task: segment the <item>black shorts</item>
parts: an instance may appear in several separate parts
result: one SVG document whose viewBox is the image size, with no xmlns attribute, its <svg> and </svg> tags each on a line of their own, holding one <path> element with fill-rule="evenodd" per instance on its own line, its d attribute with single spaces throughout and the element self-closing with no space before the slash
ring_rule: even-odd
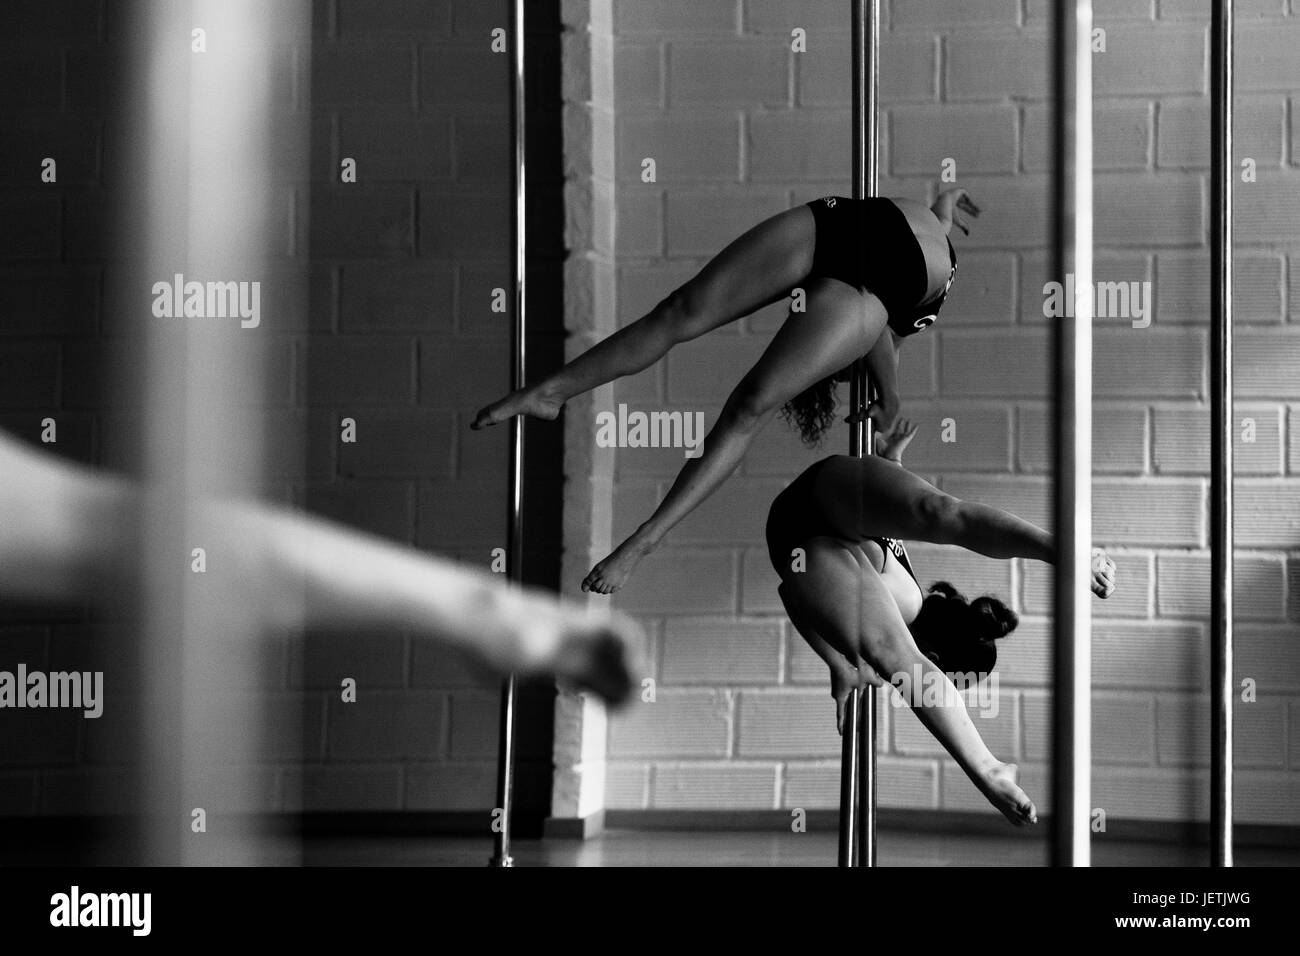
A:
<svg viewBox="0 0 1300 956">
<path fill-rule="evenodd" d="M 839 536 L 838 532 L 829 525 L 819 505 L 816 484 L 817 474 L 832 458 L 824 458 L 808 467 L 777 495 L 769 509 L 765 532 L 770 559 L 778 575 L 790 569 L 791 551 L 802 542 L 820 535 Z"/>
<path fill-rule="evenodd" d="M 934 322 L 955 276 L 956 256 L 949 241 L 952 268 L 947 286 L 935 300 L 922 305 L 929 283 L 928 270 L 923 251 L 902 211 L 888 198 L 876 197 L 860 200 L 839 196 L 829 196 L 807 203 L 816 221 L 816 238 L 813 265 L 810 275 L 834 278 L 871 292 L 886 306 L 890 328 L 901 337 L 917 333 Z"/>
</svg>

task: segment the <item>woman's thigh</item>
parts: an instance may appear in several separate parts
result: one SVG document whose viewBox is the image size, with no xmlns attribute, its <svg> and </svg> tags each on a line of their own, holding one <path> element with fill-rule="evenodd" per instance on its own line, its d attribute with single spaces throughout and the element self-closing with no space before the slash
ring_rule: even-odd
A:
<svg viewBox="0 0 1300 956">
<path fill-rule="evenodd" d="M 675 291 L 670 298 L 676 301 L 680 315 L 679 335 L 684 340 L 699 336 L 719 326 L 788 296 L 791 290 L 808 275 L 813 263 L 816 239 L 816 226 L 812 211 L 804 204 L 765 219 L 734 240 L 709 261 L 698 273 Z"/>
<path fill-rule="evenodd" d="M 886 327 L 888 317 L 886 308 L 875 295 L 838 280 L 818 277 L 806 280 L 807 310 L 802 313 L 791 312 L 758 361 L 737 386 L 737 392 L 753 405 L 764 410 L 776 409 L 817 382 L 840 371 L 868 352 Z"/>
<path fill-rule="evenodd" d="M 870 457 L 835 456 L 819 469 L 812 491 L 827 525 L 838 535 L 851 540 L 882 537 L 929 541 L 936 540 L 935 527 L 947 509 L 957 506 L 957 500 L 896 463 Z"/>
</svg>

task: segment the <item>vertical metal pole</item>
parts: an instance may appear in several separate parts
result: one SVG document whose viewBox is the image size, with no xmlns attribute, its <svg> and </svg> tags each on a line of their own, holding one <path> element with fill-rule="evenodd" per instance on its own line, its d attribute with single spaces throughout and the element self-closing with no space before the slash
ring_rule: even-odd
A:
<svg viewBox="0 0 1300 956">
<path fill-rule="evenodd" d="M 123 4 L 127 84 L 117 104 L 123 124 L 123 168 L 140 171 L 111 193 L 117 247 L 127 251 L 105 274 L 113 353 L 112 397 L 139 411 L 138 424 L 115 422 L 106 435 L 110 455 L 130 449 L 144 487 L 136 547 L 141 572 L 129 625 L 110 621 L 113 636 L 138 651 L 139 679 L 116 689 L 140 704 L 135 732 L 128 739 L 143 759 L 130 767 L 134 785 L 131 855 L 150 866 L 262 866 L 277 855 L 257 824 L 259 776 L 268 761 L 266 669 L 253 651 L 270 629 L 250 591 L 268 585 L 238 579 L 209 507 L 212 500 L 253 496 L 265 488 L 267 378 L 265 330 L 256 329 L 262 284 L 272 288 L 281 308 L 302 303 L 290 274 L 306 275 L 300 251 L 277 278 L 271 270 L 285 255 L 279 183 L 306 184 L 308 147 L 305 98 L 286 116 L 269 81 L 273 53 L 310 32 L 310 6 L 300 0 L 271 4 L 141 0 Z M 149 291 L 157 280 L 189 295 L 191 282 L 237 282 L 240 302 L 221 300 L 220 315 L 150 317 Z M 196 57 L 182 41 L 200 23 L 212 42 L 208 52 Z M 194 548 L 204 548 L 209 564 L 202 574 L 191 573 L 189 559 Z M 191 829 L 192 815 L 201 808 L 212 827 L 200 834 Z M 246 289 L 255 312 L 239 316 Z M 124 647 L 106 649 L 116 663 Z"/>
<path fill-rule="evenodd" d="M 1090 685 L 1091 667 L 1090 562 L 1091 542 L 1091 390 L 1093 293 L 1092 256 L 1093 229 L 1092 168 L 1091 0 L 1055 0 L 1053 17 L 1054 55 L 1054 278 L 1066 285 L 1067 314 L 1055 328 L 1055 457 L 1056 461 L 1055 518 L 1059 551 L 1055 577 L 1053 865 L 1090 866 L 1089 826 L 1091 731 Z"/>
<path fill-rule="evenodd" d="M 1232 127 L 1234 80 L 1234 0 L 1213 0 L 1211 32 L 1211 77 L 1212 199 L 1211 204 L 1212 310 L 1211 351 L 1211 591 L 1211 800 L 1212 866 L 1233 866 L 1233 584 L 1234 540 L 1233 517 L 1233 258 L 1232 254 L 1234 161 Z"/>
<path fill-rule="evenodd" d="M 513 66 L 511 112 L 515 158 L 514 175 L 515 209 L 511 232 L 514 250 L 513 273 L 515 296 L 511 359 L 511 389 L 516 390 L 525 386 L 526 332 L 525 287 L 526 273 L 526 137 L 524 0 L 513 0 Z M 500 817 L 494 821 L 494 851 L 490 866 L 513 867 L 510 848 L 513 805 L 516 679 L 512 674 L 504 683 L 500 711 L 500 738 L 496 806 Z M 522 416 L 515 416 L 510 423 L 511 448 L 507 540 L 507 578 L 517 587 L 522 581 L 524 424 Z"/>
<path fill-rule="evenodd" d="M 875 827 L 876 815 L 876 693 L 852 691 L 844 731 L 841 790 L 839 865 L 876 865 Z M 860 199 L 879 195 L 879 144 L 879 44 L 880 10 L 879 0 L 852 0 L 852 23 L 853 199 Z M 864 358 L 853 363 L 850 388 L 850 454 L 858 458 L 873 453 L 871 421 L 865 415 L 871 392 Z"/>
<path fill-rule="evenodd" d="M 858 742 L 861 729 L 859 693 L 855 690 L 848 696 L 842 741 L 842 756 L 838 856 L 838 867 L 848 867 L 856 865 L 859 848 L 857 832 L 859 823 L 856 811 L 858 804 Z"/>
<path fill-rule="evenodd" d="M 854 161 L 855 197 L 876 197 L 879 193 L 879 140 L 880 0 L 869 0 L 866 21 L 866 36 L 859 46 L 862 68 L 856 72 L 864 78 L 854 82 L 860 86 L 866 130 L 866 143 L 855 138 L 858 153 Z M 870 690 L 860 692 L 859 716 L 861 721 L 858 800 L 859 866 L 876 866 L 876 820 L 877 798 L 876 747 L 876 692 Z M 851 453 L 860 456 L 874 454 L 872 422 L 864 416 L 854 424 L 854 433 L 851 437 Z M 853 378 L 858 382 L 858 399 L 852 399 L 855 412 L 863 412 L 874 390 L 868 379 L 864 360 L 859 358 Z M 855 439 L 858 447 L 853 449 Z"/>
</svg>

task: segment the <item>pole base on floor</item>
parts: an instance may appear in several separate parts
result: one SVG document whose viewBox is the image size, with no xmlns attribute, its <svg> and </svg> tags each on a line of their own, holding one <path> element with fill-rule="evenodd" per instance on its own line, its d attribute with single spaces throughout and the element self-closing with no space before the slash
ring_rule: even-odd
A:
<svg viewBox="0 0 1300 956">
<path fill-rule="evenodd" d="M 503 857 L 499 856 L 494 856 L 489 859 L 488 866 L 494 868 L 505 868 L 514 866 L 514 862 L 512 857 L 507 855 Z"/>
</svg>

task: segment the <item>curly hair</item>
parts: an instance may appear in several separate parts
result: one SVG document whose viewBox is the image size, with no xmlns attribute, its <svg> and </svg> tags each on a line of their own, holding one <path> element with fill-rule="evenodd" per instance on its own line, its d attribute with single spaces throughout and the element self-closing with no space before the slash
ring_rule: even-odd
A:
<svg viewBox="0 0 1300 956">
<path fill-rule="evenodd" d="M 847 368 L 825 378 L 806 389 L 782 406 L 781 413 L 787 424 L 798 431 L 804 444 L 810 447 L 820 446 L 826 434 L 835 422 L 837 405 L 837 386 L 840 381 L 846 380 L 849 372 Z"/>
</svg>

